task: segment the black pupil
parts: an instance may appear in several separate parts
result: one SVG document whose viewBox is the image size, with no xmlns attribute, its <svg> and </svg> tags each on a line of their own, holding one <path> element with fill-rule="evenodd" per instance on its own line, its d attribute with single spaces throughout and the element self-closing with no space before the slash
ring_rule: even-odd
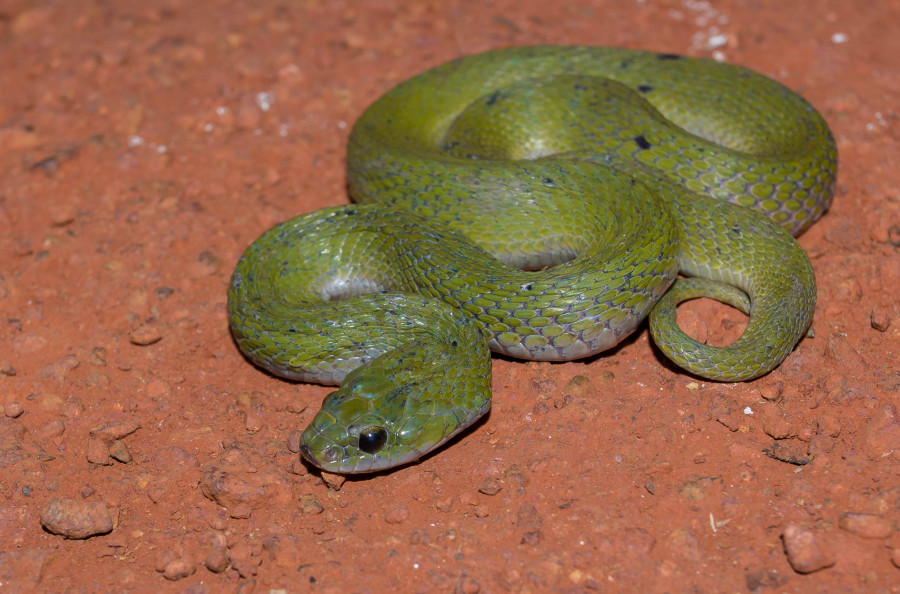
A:
<svg viewBox="0 0 900 594">
<path fill-rule="evenodd" d="M 373 454 L 382 449 L 386 442 L 387 438 L 387 433 L 382 427 L 374 427 L 365 430 L 359 434 L 359 449 L 366 453 Z"/>
</svg>

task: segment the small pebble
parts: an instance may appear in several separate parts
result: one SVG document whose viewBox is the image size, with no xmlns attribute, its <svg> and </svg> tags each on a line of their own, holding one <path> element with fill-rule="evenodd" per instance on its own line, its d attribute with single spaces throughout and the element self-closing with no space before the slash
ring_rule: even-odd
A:
<svg viewBox="0 0 900 594">
<path fill-rule="evenodd" d="M 22 404 L 17 401 L 15 401 L 8 404 L 4 406 L 4 413 L 7 417 L 12 418 L 17 418 L 24 413 L 24 408 Z"/>
<path fill-rule="evenodd" d="M 531 503 L 523 503 L 516 512 L 516 525 L 521 529 L 528 531 L 532 531 L 540 529 L 543 524 L 543 518 L 539 511 Z"/>
<path fill-rule="evenodd" d="M 439 511 L 444 512 L 448 512 L 452 509 L 453 501 L 452 496 L 436 501 L 435 506 Z"/>
<path fill-rule="evenodd" d="M 227 551 L 225 547 L 213 547 L 205 559 L 204 564 L 208 570 L 214 573 L 221 573 L 228 567 L 230 560 Z"/>
<path fill-rule="evenodd" d="M 589 378 L 583 375 L 577 375 L 572 377 L 563 388 L 563 394 L 569 396 L 588 397 L 588 398 L 596 396 L 597 393 L 597 389 Z"/>
<path fill-rule="evenodd" d="M 208 523 L 210 527 L 214 530 L 219 531 L 224 531 L 227 527 L 227 521 L 223 513 L 220 512 L 213 515 L 209 518 Z M 217 533 L 212 536 L 214 545 L 216 540 L 222 534 Z M 225 542 L 220 545 L 225 547 Z"/>
<path fill-rule="evenodd" d="M 541 530 L 535 530 L 523 533 L 520 544 L 532 546 L 536 546 L 540 544 L 541 534 Z"/>
<path fill-rule="evenodd" d="M 775 441 L 769 446 L 763 449 L 763 453 L 774 459 L 791 464 L 801 466 L 809 463 L 811 459 L 806 452 L 806 445 L 801 441 Z"/>
<path fill-rule="evenodd" d="M 677 319 L 678 326 L 689 336 L 702 344 L 706 344 L 709 338 L 709 331 L 705 321 L 698 313 L 692 310 L 688 309 L 683 310 L 679 309 Z"/>
<path fill-rule="evenodd" d="M 132 456 L 124 443 L 119 440 L 114 440 L 110 445 L 108 449 L 110 456 L 117 461 L 126 464 L 132 461 Z"/>
<path fill-rule="evenodd" d="M 881 516 L 876 514 L 846 512 L 840 515 L 839 524 L 839 528 L 863 538 L 880 539 L 884 539 L 890 537 L 893 532 L 893 529 L 890 522 Z"/>
<path fill-rule="evenodd" d="M 699 540 L 693 531 L 688 526 L 676 529 L 669 533 L 666 539 L 666 544 L 669 549 L 683 559 L 691 563 L 698 563 L 702 560 L 704 556 L 700 546 Z"/>
<path fill-rule="evenodd" d="M 817 419 L 817 433 L 820 435 L 824 435 L 833 438 L 835 438 L 839 436 L 841 432 L 841 427 L 840 422 L 836 417 L 830 416 L 824 416 Z"/>
<path fill-rule="evenodd" d="M 894 404 L 889 403 L 882 406 L 876 411 L 871 414 L 870 420 L 864 432 L 864 438 L 862 442 L 863 449 L 869 460 L 878 460 L 890 456 L 893 452 L 900 451 L 900 412 Z"/>
<path fill-rule="evenodd" d="M 159 301 L 163 301 L 172 295 L 176 291 L 170 287 L 161 286 L 154 289 L 154 293 Z"/>
<path fill-rule="evenodd" d="M 132 331 L 129 337 L 129 341 L 136 346 L 148 346 L 159 342 L 163 337 L 159 330 L 151 326 L 145 325 L 141 325 L 141 326 Z"/>
<path fill-rule="evenodd" d="M 70 397 L 63 406 L 61 412 L 64 417 L 71 419 L 78 417 L 85 409 L 84 405 L 78 397 Z"/>
<path fill-rule="evenodd" d="M 177 581 L 190 576 L 194 574 L 196 570 L 196 564 L 190 559 L 181 557 L 170 562 L 166 565 L 162 573 L 165 578 L 171 581 Z"/>
<path fill-rule="evenodd" d="M 502 489 L 502 485 L 497 479 L 493 478 L 486 478 L 481 485 L 478 490 L 482 493 L 486 495 L 492 496 L 498 494 Z"/>
<path fill-rule="evenodd" d="M 224 453 L 206 464 L 201 476 L 200 489 L 204 496 L 227 509 L 234 509 L 239 503 L 246 503 L 254 509 L 269 508 L 276 506 L 288 505 L 293 498 L 290 492 L 291 482 L 283 471 L 272 466 L 259 464 L 246 447 L 235 445 L 226 446 Z M 197 464 L 196 458 L 190 457 L 191 466 Z M 166 468 L 161 463 L 160 468 Z"/>
<path fill-rule="evenodd" d="M 892 246 L 896 247 L 900 247 L 900 225 L 893 225 L 887 230 L 888 241 Z"/>
<path fill-rule="evenodd" d="M 107 352 L 105 348 L 101 347 L 94 347 L 91 351 L 88 360 L 89 364 L 93 366 L 107 366 Z"/>
<path fill-rule="evenodd" d="M 680 487 L 679 492 L 687 501 L 699 501 L 706 498 L 706 490 L 698 481 L 687 481 Z"/>
<path fill-rule="evenodd" d="M 736 410 L 724 410 L 718 412 L 716 415 L 716 421 L 724 426 L 732 432 L 737 432 L 743 427 L 741 414 Z"/>
<path fill-rule="evenodd" d="M 302 434 L 302 430 L 294 429 L 288 433 L 286 439 L 286 443 L 289 451 L 293 453 L 299 453 Z"/>
<path fill-rule="evenodd" d="M 154 567 L 157 572 L 162 573 L 167 565 L 179 557 L 173 551 L 166 549 L 159 553 L 156 559 Z"/>
<path fill-rule="evenodd" d="M 63 227 L 69 225 L 75 220 L 76 214 L 73 206 L 69 205 L 59 205 L 52 209 L 51 210 L 51 224 L 56 227 Z"/>
<path fill-rule="evenodd" d="M 804 427 L 796 432 L 796 437 L 802 441 L 809 442 L 813 438 L 815 434 L 814 430 L 810 427 Z"/>
<path fill-rule="evenodd" d="M 784 575 L 773 569 L 774 570 L 761 570 L 748 572 L 745 576 L 745 585 L 750 593 L 763 592 L 767 590 L 772 590 L 781 591 L 779 589 L 789 581 L 788 576 Z"/>
<path fill-rule="evenodd" d="M 293 414 L 299 414 L 305 411 L 308 407 L 308 403 L 301 401 L 295 401 L 291 400 L 293 401 L 288 402 L 286 406 L 287 411 Z"/>
<path fill-rule="evenodd" d="M 133 433 L 141 427 L 137 422 L 130 420 L 117 420 L 109 422 L 103 424 L 90 430 L 91 437 L 98 438 L 106 442 L 111 442 L 115 440 L 121 439 Z"/>
<path fill-rule="evenodd" d="M 113 528 L 113 521 L 108 508 L 105 503 L 97 501 L 81 501 L 69 499 L 53 498 L 41 513 L 41 525 L 54 534 L 58 534 L 70 539 L 82 539 L 111 532 Z"/>
<path fill-rule="evenodd" d="M 834 440 L 830 437 L 823 435 L 815 435 L 809 442 L 807 450 L 809 455 L 829 453 L 834 449 Z"/>
<path fill-rule="evenodd" d="M 112 460 L 110 456 L 109 448 L 103 440 L 96 438 L 92 438 L 88 440 L 86 451 L 86 457 L 89 463 L 106 466 L 112 464 Z"/>
<path fill-rule="evenodd" d="M 460 501 L 463 505 L 471 505 L 473 506 L 478 504 L 478 500 L 477 496 L 472 493 L 468 491 L 464 491 L 459 497 Z"/>
<path fill-rule="evenodd" d="M 490 515 L 490 508 L 486 505 L 475 505 L 473 511 L 474 515 L 479 518 L 484 518 Z"/>
<path fill-rule="evenodd" d="M 795 433 L 792 424 L 780 414 L 776 412 L 771 412 L 763 421 L 763 431 L 774 439 L 781 440 L 791 437 Z"/>
<path fill-rule="evenodd" d="M 410 514 L 407 506 L 403 504 L 398 504 L 388 509 L 384 514 L 385 521 L 389 524 L 399 524 L 406 521 L 409 517 Z"/>
<path fill-rule="evenodd" d="M 68 355 L 59 361 L 54 363 L 49 364 L 44 367 L 41 372 L 41 378 L 60 382 L 64 382 L 70 371 L 79 367 L 80 362 L 75 355 Z"/>
<path fill-rule="evenodd" d="M 892 323 L 892 319 L 886 309 L 876 308 L 871 311 L 870 316 L 870 324 L 872 328 L 880 332 L 886 332 Z"/>
<path fill-rule="evenodd" d="M 760 389 L 760 394 L 766 401 L 781 401 L 784 387 L 783 382 L 777 382 L 767 386 L 762 386 Z"/>
<path fill-rule="evenodd" d="M 328 488 L 334 491 L 339 491 L 340 489 L 346 481 L 346 476 L 329 473 L 322 471 L 321 474 L 321 478 Z"/>
<path fill-rule="evenodd" d="M 308 468 L 301 459 L 294 459 L 288 469 L 291 474 L 299 476 L 305 476 L 309 474 Z"/>
<path fill-rule="evenodd" d="M 259 432 L 262 428 L 263 424 L 261 419 L 259 415 L 255 412 L 248 412 L 245 417 L 245 430 L 251 433 L 255 433 Z"/>
<path fill-rule="evenodd" d="M 38 441 L 42 441 L 46 439 L 51 439 L 62 436 L 65 432 L 65 424 L 59 419 L 52 419 L 40 426 L 34 434 L 35 439 Z"/>
<path fill-rule="evenodd" d="M 314 494 L 307 494 L 300 497 L 299 501 L 302 513 L 309 515 L 315 515 L 320 514 L 324 511 L 324 507 Z"/>
<path fill-rule="evenodd" d="M 782 538 L 789 563 L 796 572 L 803 574 L 809 574 L 833 566 L 836 561 L 834 554 L 821 542 L 819 537 L 814 531 L 804 529 L 795 524 L 788 524 L 783 531 Z"/>
<path fill-rule="evenodd" d="M 258 575 L 258 569 L 262 561 L 260 556 L 261 552 L 254 547 L 242 542 L 235 545 L 230 552 L 230 560 L 231 566 L 240 576 L 246 578 Z"/>
<path fill-rule="evenodd" d="M 252 513 L 252 509 L 250 505 L 246 503 L 242 502 L 237 504 L 230 512 L 230 517 L 236 519 L 249 519 Z"/>
</svg>

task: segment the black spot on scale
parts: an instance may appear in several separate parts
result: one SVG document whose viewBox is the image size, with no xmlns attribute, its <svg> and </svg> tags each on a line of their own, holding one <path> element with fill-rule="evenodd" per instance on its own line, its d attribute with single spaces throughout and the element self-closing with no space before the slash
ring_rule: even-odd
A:
<svg viewBox="0 0 900 594">
<path fill-rule="evenodd" d="M 587 86 L 583 84 L 579 83 L 575 83 L 572 87 L 576 90 L 581 91 L 587 90 Z"/>
<path fill-rule="evenodd" d="M 654 90 L 654 89 L 651 85 L 643 84 L 642 84 L 637 86 L 637 90 L 641 92 L 642 93 L 648 93 Z"/>
<path fill-rule="evenodd" d="M 659 53 L 656 57 L 660 60 L 680 60 L 683 56 L 677 54 L 667 53 Z"/>
<path fill-rule="evenodd" d="M 548 177 L 544 177 L 542 181 L 544 185 L 548 186 L 552 186 L 551 187 L 555 185 L 553 178 Z"/>
<path fill-rule="evenodd" d="M 500 95 L 500 91 L 496 91 L 489 96 L 488 97 L 486 101 L 486 105 L 490 106 L 495 104 L 500 98 L 501 94 Z"/>
<path fill-rule="evenodd" d="M 458 342 L 455 340 L 454 339 L 451 343 L 451 345 L 454 349 L 455 348 L 458 346 Z"/>
<path fill-rule="evenodd" d="M 646 139 L 644 135 L 639 135 L 634 138 L 635 142 L 640 149 L 646 150 L 652 147 L 651 143 Z"/>
</svg>

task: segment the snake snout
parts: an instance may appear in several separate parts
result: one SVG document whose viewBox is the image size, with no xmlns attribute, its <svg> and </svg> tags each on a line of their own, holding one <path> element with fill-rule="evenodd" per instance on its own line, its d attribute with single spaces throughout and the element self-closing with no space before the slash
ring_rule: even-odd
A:
<svg viewBox="0 0 900 594">
<path fill-rule="evenodd" d="M 317 467 L 321 466 L 320 462 L 316 459 L 312 452 L 311 448 L 306 444 L 300 444 L 300 452 L 303 458 L 309 462 Z"/>
<path fill-rule="evenodd" d="M 336 445 L 330 445 L 323 450 L 316 454 L 311 446 L 305 443 L 301 443 L 300 450 L 302 457 L 315 466 L 320 469 L 334 472 L 343 469 L 342 459 L 344 456 L 344 452 L 342 448 Z"/>
</svg>

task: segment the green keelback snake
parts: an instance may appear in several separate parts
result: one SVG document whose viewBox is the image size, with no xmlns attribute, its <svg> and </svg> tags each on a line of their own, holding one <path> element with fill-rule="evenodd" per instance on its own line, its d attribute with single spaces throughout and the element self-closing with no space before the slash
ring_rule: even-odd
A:
<svg viewBox="0 0 900 594">
<path fill-rule="evenodd" d="M 302 454 L 321 469 L 343 473 L 369 472 L 410 462 L 439 446 L 490 409 L 491 350 L 519 358 L 548 361 L 580 359 L 616 345 L 648 316 L 654 342 L 675 364 L 696 375 L 723 382 L 753 379 L 777 367 L 810 327 L 816 295 L 815 279 L 808 257 L 793 238 L 815 221 L 831 202 L 837 165 L 835 142 L 823 118 L 801 97 L 773 80 L 740 67 L 709 61 L 623 49 L 578 47 L 526 47 L 487 52 L 450 62 L 400 84 L 369 107 L 353 128 L 348 144 L 348 186 L 355 204 L 311 212 L 275 226 L 250 245 L 236 266 L 228 292 L 229 321 L 237 344 L 250 360 L 275 374 L 297 380 L 337 385 L 302 436 Z M 713 347 L 694 341 L 676 325 L 676 304 L 702 295 L 721 300 L 749 314 L 747 329 L 731 346 Z"/>
</svg>

